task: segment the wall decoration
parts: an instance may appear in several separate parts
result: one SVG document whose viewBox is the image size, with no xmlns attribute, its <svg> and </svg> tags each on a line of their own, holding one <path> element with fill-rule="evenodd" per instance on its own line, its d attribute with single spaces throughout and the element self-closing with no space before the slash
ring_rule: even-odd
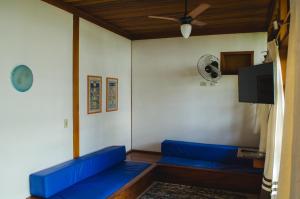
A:
<svg viewBox="0 0 300 199">
<path fill-rule="evenodd" d="M 118 79 L 116 78 L 107 78 L 106 81 L 106 112 L 117 111 L 118 109 Z"/>
<path fill-rule="evenodd" d="M 91 114 L 98 113 L 102 112 L 102 77 L 100 76 L 88 76 L 87 80 L 88 90 L 87 109 L 88 114 Z"/>
<path fill-rule="evenodd" d="M 33 74 L 31 70 L 28 66 L 24 65 L 17 65 L 13 70 L 11 74 L 11 80 L 14 87 L 17 91 L 21 92 L 25 92 L 29 90 L 32 86 L 33 82 Z"/>
</svg>

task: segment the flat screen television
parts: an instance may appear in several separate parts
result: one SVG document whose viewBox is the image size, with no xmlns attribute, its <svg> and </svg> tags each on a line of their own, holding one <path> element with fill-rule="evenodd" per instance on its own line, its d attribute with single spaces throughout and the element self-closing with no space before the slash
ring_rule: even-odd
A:
<svg viewBox="0 0 300 199">
<path fill-rule="evenodd" d="M 253 103 L 270 104 L 274 104 L 274 76 L 273 63 L 264 63 L 266 64 L 254 65 L 256 66 L 247 67 L 239 69 L 238 77 L 239 97 L 239 102 Z"/>
</svg>

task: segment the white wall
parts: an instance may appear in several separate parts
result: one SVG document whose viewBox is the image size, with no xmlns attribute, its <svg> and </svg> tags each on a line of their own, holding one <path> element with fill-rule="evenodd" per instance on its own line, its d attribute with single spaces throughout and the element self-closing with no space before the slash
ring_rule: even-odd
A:
<svg viewBox="0 0 300 199">
<path fill-rule="evenodd" d="M 28 178 L 30 173 L 50 166 L 72 158 L 72 127 L 64 129 L 64 119 L 68 117 L 70 125 L 72 122 L 72 15 L 38 0 L 0 0 L 0 109 L 0 199 L 21 199 L 29 196 Z M 34 76 L 34 83 L 32 89 L 25 93 L 17 92 L 13 87 L 10 80 L 10 74 L 14 67 L 20 64 L 26 64 L 32 69 Z"/>
<path fill-rule="evenodd" d="M 126 145 L 127 150 L 131 150 L 131 41 L 127 39 L 97 26 L 84 20 L 80 20 L 80 122 L 80 142 L 81 154 L 85 154 L 110 145 Z M 87 115 L 87 75 L 95 75 L 102 76 L 103 87 L 102 88 L 102 109 L 102 113 Z M 115 77 L 119 78 L 119 110 L 115 112 L 106 112 L 106 77 Z"/>
<path fill-rule="evenodd" d="M 255 114 L 253 105 L 238 103 L 238 95 L 237 76 L 223 76 L 220 82 L 215 86 L 200 86 L 200 82 L 204 80 L 198 73 L 196 67 L 197 62 L 200 57 L 205 54 L 212 54 L 219 57 L 221 51 L 242 51 L 255 50 L 255 63 L 260 63 L 263 59 L 261 52 L 266 50 L 266 45 L 267 37 L 266 33 L 250 33 L 248 34 L 236 34 L 205 36 L 192 37 L 187 40 L 180 38 L 162 39 L 134 41 L 132 45 L 133 89 L 133 149 L 151 150 L 160 151 L 160 142 L 166 139 L 172 139 L 201 142 L 205 143 L 226 144 L 244 146 L 257 146 L 259 137 L 253 134 L 253 125 L 254 127 L 253 115 Z"/>
</svg>

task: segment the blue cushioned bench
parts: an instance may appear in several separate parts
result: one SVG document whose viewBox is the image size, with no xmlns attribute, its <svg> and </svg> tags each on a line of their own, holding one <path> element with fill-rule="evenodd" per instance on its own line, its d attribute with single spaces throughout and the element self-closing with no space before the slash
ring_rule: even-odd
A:
<svg viewBox="0 0 300 199">
<path fill-rule="evenodd" d="M 196 143 L 170 140 L 165 140 L 161 145 L 162 157 L 159 161 L 160 164 L 164 164 L 182 166 L 197 168 L 209 169 L 218 170 L 238 172 L 255 173 L 261 174 L 264 171 L 261 169 L 257 169 L 253 168 L 252 164 L 252 160 L 242 159 L 237 158 L 238 147 L 234 146 L 230 146 L 209 144 Z"/>
<path fill-rule="evenodd" d="M 108 197 L 118 190 L 149 167 L 150 165 L 146 163 L 126 161 L 126 151 L 124 146 L 112 146 L 84 156 L 74 160 L 71 160 L 53 167 L 31 174 L 29 178 L 30 180 L 30 192 L 32 196 L 50 199 L 103 199 Z"/>
</svg>

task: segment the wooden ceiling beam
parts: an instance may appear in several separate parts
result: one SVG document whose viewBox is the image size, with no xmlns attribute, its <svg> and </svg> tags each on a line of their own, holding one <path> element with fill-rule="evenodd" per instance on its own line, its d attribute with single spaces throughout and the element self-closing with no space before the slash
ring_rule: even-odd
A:
<svg viewBox="0 0 300 199">
<path fill-rule="evenodd" d="M 236 12 L 233 11 L 229 12 L 225 15 L 217 15 L 213 13 L 209 13 L 209 12 L 205 13 L 196 19 L 201 20 L 205 20 L 206 22 L 210 21 L 219 20 L 223 20 L 223 23 L 226 23 L 228 19 L 229 20 L 233 19 L 233 20 L 241 18 L 246 18 L 261 17 L 265 19 L 262 21 L 266 21 L 265 17 L 267 13 L 265 9 L 261 8 L 257 8 L 259 9 L 249 9 L 250 11 L 249 13 L 245 13 L 243 14 Z M 146 24 L 153 22 L 154 23 L 158 23 L 163 22 L 165 21 L 158 20 L 154 20 L 149 18 L 143 13 L 136 13 L 132 12 L 125 15 L 127 16 L 125 17 L 120 13 L 112 15 L 107 15 L 104 19 L 108 21 L 112 21 L 117 23 L 115 24 L 118 24 L 118 22 L 126 22 L 131 21 L 129 22 L 133 24 L 137 22 L 142 22 Z M 157 14 L 150 14 L 153 15 L 165 16 L 174 17 L 182 17 L 182 13 L 177 13 L 173 12 L 173 13 L 168 15 L 168 14 L 163 15 Z M 169 22 L 167 21 L 167 23 L 171 23 Z M 99 15 L 94 15 L 97 16 Z"/>
<path fill-rule="evenodd" d="M 74 2 L 75 1 L 73 0 L 74 1 L 70 3 L 73 3 L 73 5 L 78 6 L 89 6 L 98 4 L 109 3 L 119 1 L 117 0 L 90 0 L 78 1 Z M 67 0 L 64 1 L 67 2 Z"/>
<path fill-rule="evenodd" d="M 95 17 L 92 15 L 73 6 L 72 6 L 68 3 L 64 2 L 60 0 L 41 0 L 47 3 L 57 7 L 73 14 L 77 16 L 95 24 L 99 26 L 109 30 L 117 34 L 127 38 L 130 39 L 132 38 L 131 34 L 112 24 L 108 23 L 100 18 L 99 17 Z M 73 0 L 71 1 L 75 1 L 77 0 Z"/>
<path fill-rule="evenodd" d="M 236 25 L 237 26 L 241 26 L 249 28 L 263 27 L 263 31 L 267 30 L 264 25 L 265 24 L 263 19 L 259 18 L 253 17 L 253 19 L 249 18 L 239 19 L 229 21 L 231 22 L 226 23 L 222 23 L 222 20 L 214 21 L 214 24 L 210 24 L 209 21 L 205 21 L 209 23 L 205 26 L 201 27 L 197 26 L 193 26 L 193 31 L 196 30 L 214 29 L 218 28 L 227 29 L 234 29 Z M 129 31 L 137 33 L 142 32 L 152 31 L 153 32 L 159 31 L 159 30 L 163 32 L 173 29 L 173 30 L 177 30 L 179 31 L 180 24 L 172 23 L 163 23 L 158 25 L 153 23 L 147 23 L 147 28 L 143 27 L 140 23 L 131 24 L 126 26 Z M 261 24 L 259 25 L 256 24 Z"/>
<path fill-rule="evenodd" d="M 108 12 L 107 14 L 116 10 L 120 12 L 140 12 L 145 13 L 152 14 L 152 12 L 157 13 L 161 12 L 166 15 L 168 12 L 172 12 L 176 11 L 182 13 L 184 12 L 184 3 L 181 1 L 166 1 L 136 1 L 130 0 L 132 1 L 126 0 L 128 1 L 118 1 L 107 4 L 104 3 L 85 7 L 89 12 L 93 13 L 104 13 Z M 237 11 L 248 10 L 249 8 L 253 9 L 260 8 L 268 8 L 270 0 L 264 1 L 266 0 L 256 1 L 253 0 L 249 1 L 240 0 L 242 1 L 235 0 L 233 1 L 226 0 L 226 2 L 218 0 L 214 0 L 209 10 L 204 13 L 208 12 L 211 10 L 230 10 Z M 191 10 L 199 4 L 199 0 L 195 5 L 195 1 L 189 1 L 189 6 L 188 10 Z M 209 0 L 204 2 L 209 3 Z"/>
<path fill-rule="evenodd" d="M 214 28 L 193 30 L 191 36 L 195 36 L 212 35 L 227 34 L 244 33 L 263 32 L 265 32 L 265 27 L 263 26 L 260 27 L 258 26 L 254 28 L 250 27 L 243 25 L 245 26 L 234 26 L 236 27 L 230 29 L 226 28 Z M 182 37 L 180 30 L 178 29 L 177 31 L 171 30 L 163 32 L 145 32 L 134 35 L 132 40 L 136 40 L 153 39 L 167 38 L 178 37 Z"/>
<path fill-rule="evenodd" d="M 119 0 L 62 0 L 65 2 L 74 4 L 79 5 L 91 5 L 101 3 L 107 3 L 117 1 Z"/>
</svg>

